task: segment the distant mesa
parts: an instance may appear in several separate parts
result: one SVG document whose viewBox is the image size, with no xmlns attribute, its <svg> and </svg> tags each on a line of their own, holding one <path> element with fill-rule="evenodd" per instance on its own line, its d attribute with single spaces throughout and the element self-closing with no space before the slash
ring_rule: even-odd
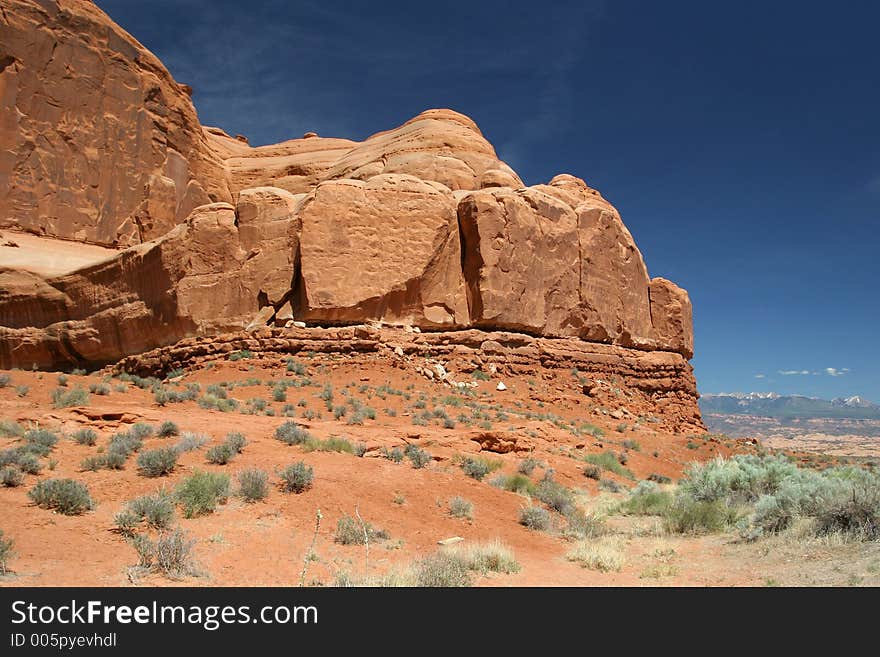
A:
<svg viewBox="0 0 880 657">
<path fill-rule="evenodd" d="M 397 127 L 377 133 L 360 142 L 305 133 L 302 138 L 252 148 L 245 138 L 200 124 L 187 87 L 176 82 L 159 60 L 92 3 L 81 0 L 6 0 L 0 32 L 4 102 L 0 110 L 0 142 L 9 156 L 0 158 L 0 227 L 18 249 L 0 247 L 0 367 L 49 367 L 106 363 L 190 336 L 214 334 L 284 320 L 324 326 L 376 322 L 439 331 L 473 328 L 612 344 L 632 350 L 635 368 L 642 352 L 668 352 L 685 362 L 693 356 L 691 304 L 686 292 L 667 279 L 649 277 L 641 254 L 615 207 L 578 177 L 562 173 L 545 184 L 529 186 L 503 161 L 471 118 L 449 109 L 428 109 Z M 89 249 L 80 257 L 54 258 L 73 243 Z M 695 402 L 695 394 L 683 382 L 681 394 Z M 28 232 L 40 243 L 17 239 Z"/>
</svg>

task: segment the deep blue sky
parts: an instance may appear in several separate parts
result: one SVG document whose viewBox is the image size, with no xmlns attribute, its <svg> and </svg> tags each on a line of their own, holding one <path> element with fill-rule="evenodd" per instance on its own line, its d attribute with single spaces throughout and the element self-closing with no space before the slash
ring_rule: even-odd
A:
<svg viewBox="0 0 880 657">
<path fill-rule="evenodd" d="M 769 390 L 829 397 L 856 393 L 880 402 L 880 315 L 878 229 L 880 210 L 880 2 L 580 2 L 393 2 L 173 0 L 97 0 L 106 12 L 161 58 L 178 80 L 192 85 L 201 122 L 248 136 L 252 144 L 276 142 L 313 130 L 323 135 L 359 139 L 399 124 L 428 107 L 451 107 L 474 118 L 500 154 L 530 184 L 546 181 L 560 171 L 581 176 L 617 206 L 642 251 L 652 276 L 666 276 L 689 290 L 694 305 L 697 378 L 701 392 Z"/>
</svg>

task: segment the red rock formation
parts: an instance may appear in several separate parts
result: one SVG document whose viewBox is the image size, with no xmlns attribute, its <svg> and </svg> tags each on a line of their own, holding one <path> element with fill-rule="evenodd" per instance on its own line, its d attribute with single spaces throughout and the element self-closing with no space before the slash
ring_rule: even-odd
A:
<svg viewBox="0 0 880 657">
<path fill-rule="evenodd" d="M 230 200 L 223 164 L 204 136 L 186 87 L 176 82 L 157 58 L 95 6 L 83 0 L 4 0 L 0 21 L 0 169 L 0 226 L 15 226 L 46 235 L 106 245 L 131 245 L 161 236 L 186 218 L 191 209 L 214 200 Z"/>
<path fill-rule="evenodd" d="M 662 278 L 650 279 L 641 255 L 616 209 L 581 179 L 562 173 L 546 184 L 526 187 L 468 117 L 444 108 L 425 111 L 402 125 L 359 142 L 307 134 L 279 144 L 251 148 L 246 139 L 200 126 L 186 86 L 176 83 L 158 60 L 92 4 L 81 0 L 5 0 L 0 17 L 0 226 L 86 243 L 128 247 L 113 254 L 96 253 L 88 265 L 22 268 L 22 253 L 35 248 L 24 239 L 4 266 L 5 241 L 0 247 L 0 368 L 104 363 L 184 339 L 296 320 L 326 325 L 377 321 L 450 332 L 422 347 L 437 350 L 442 344 L 479 342 L 482 352 L 508 354 L 508 362 L 575 361 L 599 373 L 630 372 L 633 386 L 674 408 L 683 426 L 693 423 L 695 392 L 687 360 L 694 353 L 688 293 Z M 486 336 L 498 330 L 519 332 L 504 346 Z M 51 252 L 51 241 L 40 241 L 40 258 Z"/>
</svg>

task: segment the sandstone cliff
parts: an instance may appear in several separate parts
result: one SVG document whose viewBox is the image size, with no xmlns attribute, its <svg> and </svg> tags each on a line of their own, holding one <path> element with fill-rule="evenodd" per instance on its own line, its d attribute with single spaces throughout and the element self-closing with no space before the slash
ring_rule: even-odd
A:
<svg viewBox="0 0 880 657">
<path fill-rule="evenodd" d="M 663 278 L 650 278 L 639 250 L 616 209 L 581 179 L 564 173 L 543 184 L 528 186 L 501 160 L 472 119 L 448 109 L 427 110 L 400 126 L 358 142 L 313 135 L 256 148 L 217 129 L 201 127 L 186 86 L 177 83 L 153 55 L 88 1 L 5 0 L 0 19 L 0 228 L 118 248 L 113 253 L 63 272 L 21 266 L 22 256 L 4 262 L 4 246 L 0 245 L 0 367 L 53 367 L 108 363 L 186 338 L 298 322 L 322 326 L 379 322 L 434 331 L 504 331 L 539 338 L 605 343 L 634 353 L 657 352 L 662 359 L 633 358 L 647 368 L 666 362 L 673 377 L 650 375 L 691 403 L 696 399 L 687 361 L 694 353 L 688 293 Z M 610 357 L 597 350 L 596 363 Z"/>
</svg>

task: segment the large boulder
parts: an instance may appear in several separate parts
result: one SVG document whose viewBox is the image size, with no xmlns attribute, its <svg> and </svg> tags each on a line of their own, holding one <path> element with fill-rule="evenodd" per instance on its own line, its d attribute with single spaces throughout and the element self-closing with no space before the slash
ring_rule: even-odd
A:
<svg viewBox="0 0 880 657">
<path fill-rule="evenodd" d="M 309 321 L 336 323 L 353 323 L 371 319 L 433 327 L 467 326 L 468 314 L 461 268 L 461 255 L 454 197 L 448 188 L 407 175 L 388 174 L 376 176 L 366 181 L 345 179 L 323 182 L 305 199 L 299 214 L 302 224 L 300 245 L 301 279 L 295 304 L 295 315 Z"/>
</svg>

